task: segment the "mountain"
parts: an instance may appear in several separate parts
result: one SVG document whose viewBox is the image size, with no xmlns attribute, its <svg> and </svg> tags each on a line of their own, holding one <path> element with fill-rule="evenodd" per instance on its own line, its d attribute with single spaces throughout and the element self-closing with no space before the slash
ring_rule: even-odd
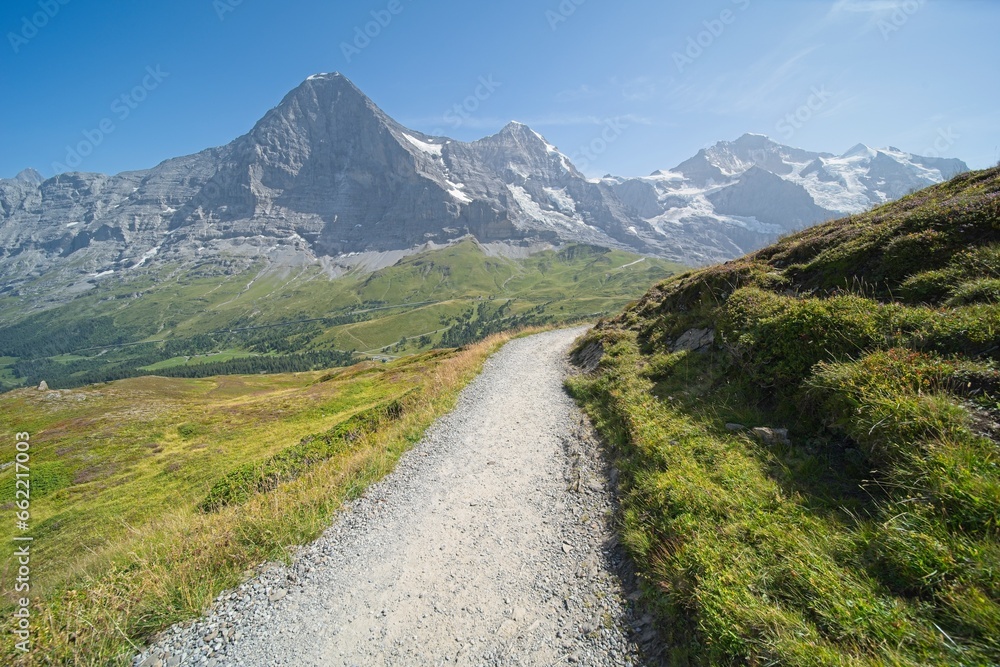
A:
<svg viewBox="0 0 1000 667">
<path fill-rule="evenodd" d="M 648 585 L 649 607 L 655 610 L 664 652 L 683 664 L 935 666 L 1000 664 L 1000 530 L 1000 370 L 1000 168 L 964 174 L 868 212 L 816 226 L 742 258 L 659 282 L 620 315 L 602 321 L 580 344 L 575 358 L 586 370 L 568 384 L 612 445 L 622 491 L 623 542 Z M 838 163 L 869 159 L 879 171 L 870 178 L 882 188 L 900 187 L 903 170 L 860 146 Z"/>
<path fill-rule="evenodd" d="M 657 237 L 693 240 L 684 259 L 690 263 L 704 263 L 731 258 L 763 246 L 780 236 L 827 220 L 861 212 L 969 170 L 961 160 L 919 157 L 893 148 L 878 150 L 859 144 L 842 155 L 815 153 L 781 145 L 762 135 L 747 134 L 732 142 L 719 142 L 672 169 L 659 171 L 645 178 L 603 178 L 619 198 L 653 228 Z"/>
<path fill-rule="evenodd" d="M 332 278 L 361 265 L 369 270 L 393 264 L 401 257 L 426 248 L 449 244 L 470 235 L 485 243 L 501 243 L 496 252 L 517 255 L 571 241 L 658 255 L 661 248 L 636 236 L 636 225 L 653 235 L 601 184 L 588 182 L 558 151 L 528 127 L 513 122 L 496 135 L 469 144 L 407 130 L 387 116 L 343 76 L 333 74 L 313 76 L 290 93 L 246 135 L 223 147 L 164 162 L 151 170 L 113 175 L 66 173 L 39 184 L 31 172 L 0 183 L 0 277 L 4 293 L 58 303 L 93 286 L 94 282 L 153 265 L 193 266 L 215 257 L 245 267 L 262 259 L 278 270 L 320 264 Z"/>
<path fill-rule="evenodd" d="M 331 279 L 356 269 L 370 271 L 391 265 L 405 256 L 472 236 L 492 253 L 517 257 L 569 243 L 582 243 L 696 264 L 731 258 L 789 231 L 881 203 L 967 169 L 960 161 L 922 158 L 891 149 L 875 151 L 862 146 L 839 157 L 784 147 L 756 134 L 720 143 L 672 169 L 644 178 L 588 179 L 557 149 L 524 124 L 511 123 L 495 135 L 469 143 L 418 133 L 396 123 L 341 74 L 312 75 L 244 135 L 228 145 L 168 161 L 148 170 L 118 174 L 68 173 L 46 180 L 30 170 L 0 182 L 0 306 L 29 303 L 36 309 L 62 304 L 100 284 L 129 278 L 166 265 L 182 272 L 213 263 L 238 273 L 262 262 L 278 273 L 318 266 Z"/>
</svg>

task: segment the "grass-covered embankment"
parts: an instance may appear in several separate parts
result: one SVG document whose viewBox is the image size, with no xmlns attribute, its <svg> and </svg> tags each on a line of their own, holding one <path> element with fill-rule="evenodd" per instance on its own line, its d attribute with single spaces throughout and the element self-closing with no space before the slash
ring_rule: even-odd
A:
<svg viewBox="0 0 1000 667">
<path fill-rule="evenodd" d="M 676 665 L 997 665 L 1000 656 L 1000 371 L 1000 169 L 966 175 L 868 213 L 807 230 L 746 258 L 667 280 L 614 320 L 604 322 L 581 343 L 581 350 L 604 350 L 598 370 L 571 380 L 570 387 L 607 437 L 622 471 L 624 540 L 645 575 L 647 596 L 656 609 Z M 702 353 L 673 351 L 676 340 L 695 327 L 715 330 L 715 343 Z M 790 429 L 790 441 L 734 430 L 736 425 Z"/>
<path fill-rule="evenodd" d="M 196 380 L 140 378 L 64 392 L 21 390 L 0 396 L 0 412 L 11 443 L 14 431 L 31 433 L 31 622 L 33 651 L 25 656 L 15 649 L 12 630 L 17 562 L 10 557 L 14 505 L 4 506 L 11 520 L 0 524 L 0 541 L 8 545 L 3 557 L 0 663 L 14 665 L 127 665 L 138 647 L 160 629 L 201 613 L 221 591 L 234 586 L 263 561 L 287 557 L 289 547 L 315 539 L 344 503 L 391 470 L 400 455 L 421 437 L 433 420 L 451 408 L 460 389 L 478 373 L 486 358 L 511 336 L 505 334 L 464 349 L 426 353 L 385 365 L 369 363 L 338 371 L 267 376 L 232 376 Z M 13 469 L 0 471 L 0 494 L 13 500 Z"/>
</svg>

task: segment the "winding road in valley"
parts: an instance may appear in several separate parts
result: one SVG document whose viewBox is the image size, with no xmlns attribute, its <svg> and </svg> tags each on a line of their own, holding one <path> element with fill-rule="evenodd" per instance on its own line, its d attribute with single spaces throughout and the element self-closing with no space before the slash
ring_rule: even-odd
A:
<svg viewBox="0 0 1000 667">
<path fill-rule="evenodd" d="M 319 540 L 299 550 L 291 567 L 271 563 L 238 589 L 222 595 L 209 614 L 195 623 L 173 628 L 136 659 L 135 665 L 246 665 L 251 667 L 330 665 L 641 665 L 639 643 L 653 640 L 649 617 L 633 618 L 633 581 L 614 536 L 614 502 L 608 481 L 616 476 L 602 461 L 600 449 L 585 419 L 563 388 L 569 346 L 585 329 L 553 331 L 512 341 L 488 361 L 482 374 L 463 391 L 455 410 L 437 422 L 388 477 L 350 504 Z"/>
</svg>

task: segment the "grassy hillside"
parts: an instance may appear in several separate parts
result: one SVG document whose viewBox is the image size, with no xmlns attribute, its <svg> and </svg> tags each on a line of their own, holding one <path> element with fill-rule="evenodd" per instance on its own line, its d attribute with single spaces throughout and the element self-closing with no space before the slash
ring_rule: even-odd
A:
<svg viewBox="0 0 1000 667">
<path fill-rule="evenodd" d="M 868 213 L 807 230 L 746 258 L 663 281 L 618 317 L 603 322 L 579 347 L 580 360 L 603 354 L 598 368 L 569 382 L 612 445 L 624 480 L 624 540 L 640 565 L 676 665 L 1000 665 L 1000 345 L 1000 169 L 967 174 Z M 677 343 L 691 329 L 711 330 L 715 341 L 700 352 L 678 350 Z"/>
<path fill-rule="evenodd" d="M 262 266 L 243 273 L 218 260 L 185 272 L 169 266 L 104 283 L 63 306 L 25 316 L 26 305 L 12 298 L 0 299 L 0 389 L 36 385 L 43 379 L 52 387 L 66 388 L 153 372 L 178 377 L 207 377 L 215 374 L 306 371 L 351 363 L 374 355 L 392 357 L 473 342 L 498 331 L 596 317 L 616 311 L 643 293 L 650 283 L 663 278 L 681 268 L 665 261 L 576 244 L 519 260 L 488 256 L 477 243 L 467 241 L 406 258 L 396 265 L 374 273 L 353 273 L 331 281 L 317 266 L 289 272 L 270 272 Z"/>
<path fill-rule="evenodd" d="M 506 338 L 495 337 L 464 350 L 432 351 L 387 364 L 367 363 L 334 372 L 182 379 L 146 377 L 74 390 L 42 392 L 25 388 L 0 396 L 4 440 L 13 446 L 15 432 L 30 432 L 30 531 L 15 530 L 15 468 L 0 469 L 0 501 L 6 520 L 0 523 L 0 541 L 5 545 L 0 566 L 0 664 L 126 665 L 134 648 L 166 625 L 197 615 L 223 590 L 239 582 L 262 561 L 286 557 L 288 547 L 310 541 L 326 528 L 345 500 L 357 496 L 368 484 L 386 474 L 433 420 L 451 408 L 459 390 L 478 372 L 483 362 Z M 15 650 L 12 632 L 17 568 L 12 537 L 31 535 L 31 617 L 34 651 L 26 657 Z"/>
</svg>

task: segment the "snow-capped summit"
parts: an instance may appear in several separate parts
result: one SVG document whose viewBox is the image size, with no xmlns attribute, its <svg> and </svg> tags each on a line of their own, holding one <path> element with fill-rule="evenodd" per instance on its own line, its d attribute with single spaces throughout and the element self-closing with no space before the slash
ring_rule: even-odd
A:
<svg viewBox="0 0 1000 667">
<path fill-rule="evenodd" d="M 873 158 L 877 152 L 863 143 L 859 143 L 848 150 L 839 157 L 846 159 L 859 157 L 864 158 Z"/>
<path fill-rule="evenodd" d="M 338 78 L 342 78 L 347 79 L 339 72 L 333 72 L 329 73 L 319 73 L 309 76 L 305 81 L 313 81 L 325 79 Z"/>
<path fill-rule="evenodd" d="M 781 234 L 843 214 L 856 212 L 965 171 L 962 161 L 916 156 L 892 148 L 873 150 L 861 144 L 839 156 L 787 147 L 757 133 L 719 142 L 672 169 L 658 170 L 648 177 L 587 179 L 555 145 L 523 123 L 514 121 L 479 141 L 463 142 L 410 130 L 388 116 L 346 77 L 336 72 L 313 75 L 294 88 L 247 133 L 225 146 L 166 161 L 152 169 L 116 175 L 66 173 L 46 180 L 32 169 L 0 182 L 0 284 L 10 291 L 29 289 L 35 302 L 54 302 L 92 286 L 96 276 L 126 276 L 167 264 L 183 267 L 214 260 L 252 265 L 261 261 L 281 269 L 315 263 L 332 271 L 353 267 L 361 255 L 369 268 L 431 244 L 446 244 L 471 235 L 484 244 L 497 243 L 498 252 L 524 252 L 572 241 L 632 250 L 696 264 L 728 259 L 767 244 Z"/>
<path fill-rule="evenodd" d="M 763 134 L 746 134 L 733 141 L 723 141 L 701 151 L 673 169 L 656 171 L 649 177 L 633 179 L 605 179 L 605 183 L 660 235 L 713 237 L 723 247 L 732 247 L 734 256 L 760 246 L 780 235 L 829 219 L 859 212 L 902 196 L 911 191 L 947 180 L 969 168 L 960 160 L 921 157 L 892 148 L 877 150 L 860 143 L 841 155 L 812 152 L 779 144 Z"/>
</svg>

